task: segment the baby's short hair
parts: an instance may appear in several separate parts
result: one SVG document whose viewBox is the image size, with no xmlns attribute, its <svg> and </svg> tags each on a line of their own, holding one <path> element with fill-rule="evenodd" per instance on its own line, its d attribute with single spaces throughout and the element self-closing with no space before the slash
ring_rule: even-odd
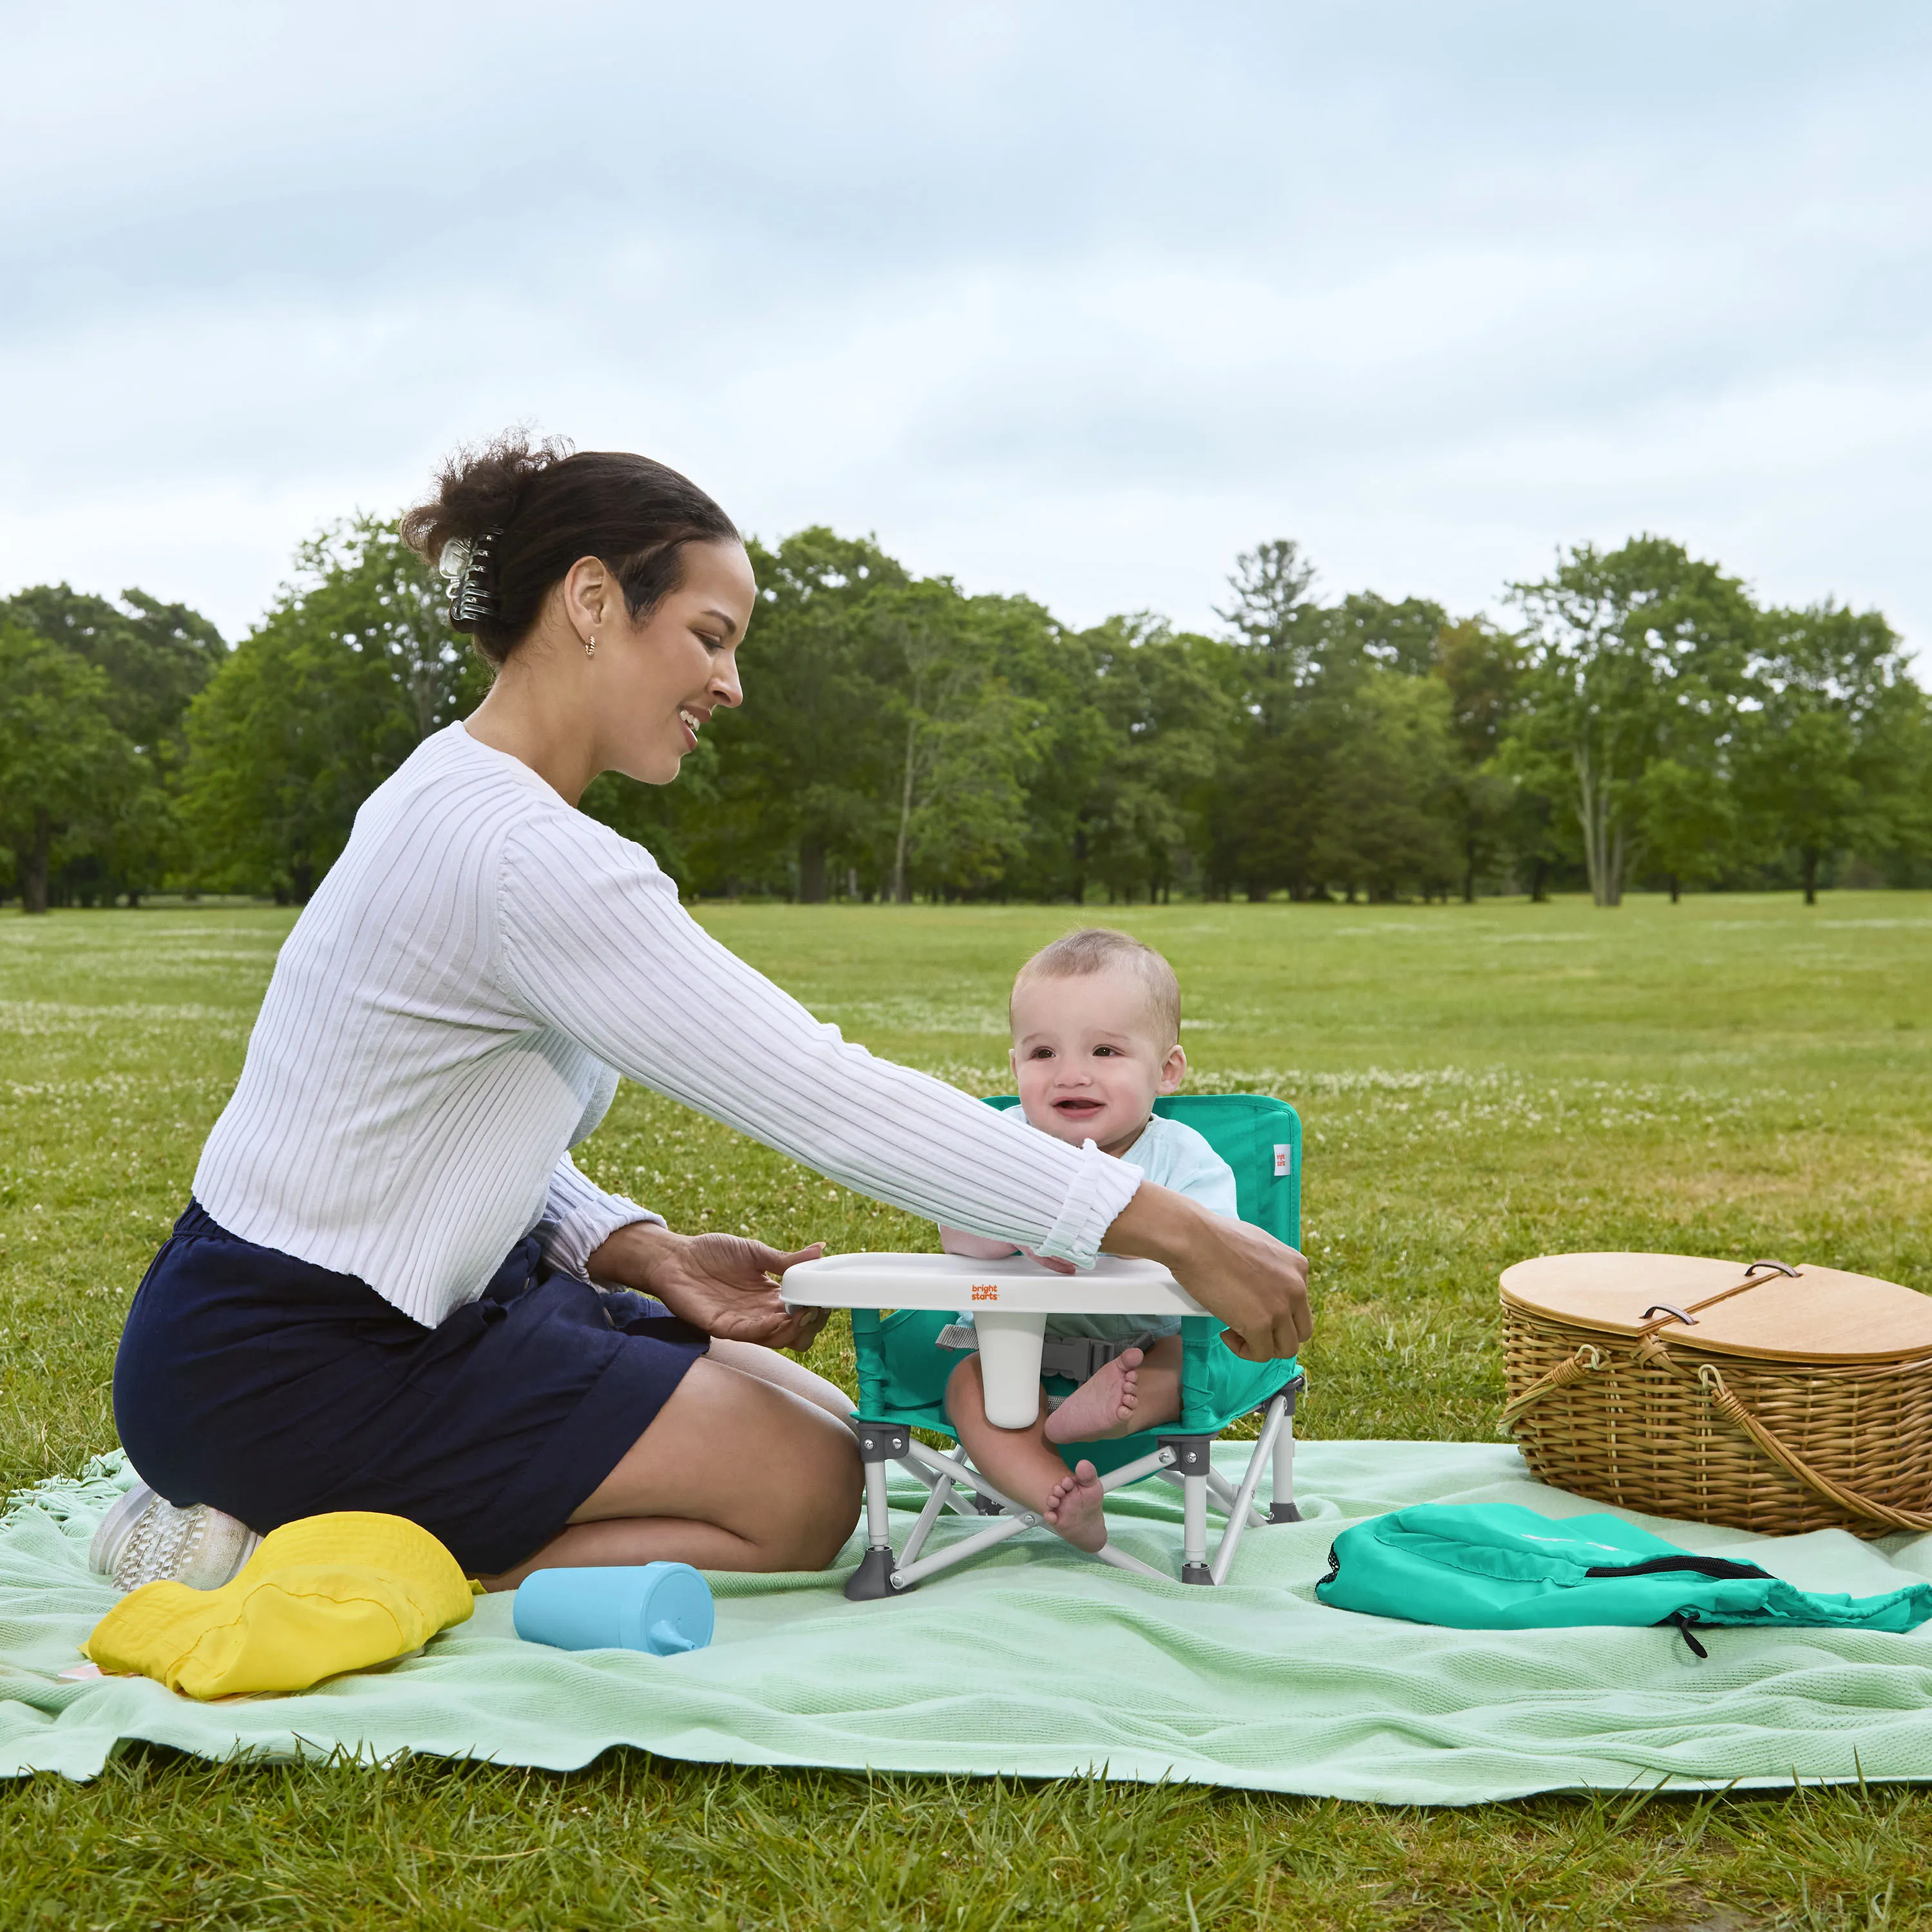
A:
<svg viewBox="0 0 1932 1932">
<path fill-rule="evenodd" d="M 1022 966 L 1014 982 L 1014 995 L 1030 980 L 1079 977 L 1124 967 L 1139 978 L 1168 1045 L 1178 1042 L 1180 1021 L 1180 998 L 1178 979 L 1171 965 L 1160 953 L 1126 933 L 1111 928 L 1088 928 L 1071 933 L 1042 949 Z"/>
</svg>

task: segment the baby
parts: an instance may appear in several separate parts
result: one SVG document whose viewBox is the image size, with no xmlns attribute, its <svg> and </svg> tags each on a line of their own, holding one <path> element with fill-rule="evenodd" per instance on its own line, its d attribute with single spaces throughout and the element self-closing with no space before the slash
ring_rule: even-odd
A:
<svg viewBox="0 0 1932 1932">
<path fill-rule="evenodd" d="M 1153 1116 L 1154 1100 L 1176 1090 L 1185 1073 L 1177 978 L 1160 953 L 1120 932 L 1090 928 L 1050 944 L 1021 968 L 1011 994 L 1012 1064 L 1024 1117 L 1035 1127 L 1077 1145 L 1089 1140 L 1141 1171 L 1149 1180 L 1184 1193 L 1232 1217 L 1237 1214 L 1235 1176 L 1201 1135 L 1180 1123 Z M 1082 1548 L 1096 1550 L 1106 1542 L 1102 1492 L 1094 1464 L 1083 1460 L 1071 1476 L 1054 1445 L 1132 1434 L 1178 1418 L 1182 1352 L 1179 1317 L 1054 1315 L 1046 1324 L 1049 1363 L 1055 1338 L 1088 1338 L 1112 1356 L 1050 1412 L 1043 1391 L 1040 1414 L 1030 1427 L 1010 1431 L 988 1420 L 978 1356 L 970 1354 L 950 1375 L 946 1396 L 949 1419 L 975 1465 L 1000 1490 L 1040 1513 L 1060 1535 Z M 945 1251 L 987 1260 L 1012 1255 L 1012 1244 L 941 1227 Z M 974 1348 L 969 1323 L 944 1330 L 945 1346 Z M 1070 1274 L 1069 1264 L 1048 1260 L 1046 1264 Z"/>
</svg>

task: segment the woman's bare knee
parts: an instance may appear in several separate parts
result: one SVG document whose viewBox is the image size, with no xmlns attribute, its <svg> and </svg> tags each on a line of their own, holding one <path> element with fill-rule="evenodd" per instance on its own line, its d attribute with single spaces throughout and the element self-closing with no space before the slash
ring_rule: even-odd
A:
<svg viewBox="0 0 1932 1932">
<path fill-rule="evenodd" d="M 823 1568 L 836 1556 L 856 1523 L 862 1499 L 862 1467 L 852 1431 L 817 1408 L 801 1406 L 800 1426 L 788 1435 L 782 1455 L 766 1457 L 746 1473 L 734 1526 L 756 1552 L 749 1566 L 762 1571 Z"/>
<path fill-rule="evenodd" d="M 676 1517 L 718 1526 L 748 1545 L 749 1568 L 799 1567 L 802 1552 L 836 1549 L 856 1517 L 862 1472 L 851 1430 L 809 1400 L 708 1358 L 694 1363 L 648 1429 L 570 1520 L 574 1524 L 625 1518 Z"/>
<path fill-rule="evenodd" d="M 849 1483 L 830 1483 L 809 1492 L 797 1494 L 782 1525 L 758 1546 L 764 1561 L 760 1568 L 774 1570 L 823 1569 L 834 1561 L 856 1526 L 862 1500 L 856 1456 Z"/>
</svg>

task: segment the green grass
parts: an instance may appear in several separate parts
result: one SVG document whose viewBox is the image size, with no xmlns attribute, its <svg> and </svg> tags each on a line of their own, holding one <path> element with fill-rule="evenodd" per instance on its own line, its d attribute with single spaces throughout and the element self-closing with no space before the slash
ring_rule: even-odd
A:
<svg viewBox="0 0 1932 1932">
<path fill-rule="evenodd" d="M 1174 959 L 1189 1001 L 1186 1041 L 1199 1084 L 1282 1093 L 1306 1122 L 1306 1214 L 1318 1316 L 1308 1435 L 1490 1436 L 1501 1393 L 1494 1277 L 1510 1260 L 1548 1250 L 1633 1246 L 1824 1261 L 1932 1289 L 1932 895 L 1838 895 L 1809 912 L 1788 897 L 1464 908 L 1137 907 L 1117 917 Z M 42 1777 L 0 1787 L 0 1926 L 122 1924 L 1387 1927 L 1906 1924 L 1931 1904 L 1932 1798 L 1909 1790 L 1634 1804 L 1572 1798 L 1436 1813 L 1076 1780 L 1039 1786 L 704 1769 L 619 1753 L 570 1776 L 415 1762 L 391 1768 L 215 1767 L 141 1749 L 88 1787 Z M 141 1270 L 184 1199 L 198 1147 L 239 1069 L 248 1025 L 290 916 L 265 908 L 193 908 L 0 917 L 0 1488 L 69 1469 L 113 1442 L 109 1387 L 115 1336 Z M 716 907 L 702 914 L 719 936 L 868 1046 L 989 1092 L 1004 1087 L 1004 989 L 1018 960 L 1071 923 L 1065 910 Z M 928 1228 L 854 1197 L 695 1117 L 627 1087 L 584 1164 L 685 1225 L 848 1246 L 930 1246 Z M 839 1374 L 849 1346 L 829 1331 L 814 1360 Z"/>
</svg>

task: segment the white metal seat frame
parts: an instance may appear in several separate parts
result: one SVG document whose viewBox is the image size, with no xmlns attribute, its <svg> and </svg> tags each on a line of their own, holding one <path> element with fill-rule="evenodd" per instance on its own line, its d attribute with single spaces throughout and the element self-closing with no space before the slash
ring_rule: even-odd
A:
<svg viewBox="0 0 1932 1932">
<path fill-rule="evenodd" d="M 789 1270 L 782 1290 L 790 1305 L 955 1311 L 970 1306 L 979 1336 L 989 1416 L 1037 1413 L 1041 1345 L 1048 1316 L 1058 1312 L 1179 1315 L 1184 1322 L 1214 1322 L 1165 1268 L 1150 1262 L 1106 1259 L 1076 1280 L 1019 1257 L 992 1264 L 954 1256 L 868 1254 L 829 1257 Z M 864 1467 L 868 1550 L 845 1591 L 855 1600 L 898 1594 L 943 1571 L 974 1559 L 1044 1521 L 1040 1514 L 1002 1493 L 971 1465 L 963 1445 L 946 1454 L 916 1440 L 911 1424 L 854 1418 Z M 1261 1405 L 1262 1425 L 1239 1484 L 1228 1482 L 1210 1464 L 1215 1431 L 1156 1427 L 1154 1449 L 1106 1471 L 1100 1479 L 1103 1492 L 1158 1475 L 1183 1491 L 1183 1582 L 1215 1586 L 1224 1582 L 1247 1528 L 1300 1519 L 1293 1500 L 1294 1406 L 1306 1380 L 1298 1370 Z M 928 1496 L 902 1550 L 892 1550 L 886 1472 L 894 1462 L 926 1486 Z M 947 1512 L 994 1517 L 983 1528 L 928 1556 L 923 1552 L 941 1514 Z M 1116 1568 L 1159 1577 L 1165 1574 L 1108 1544 L 1088 1555 Z M 1226 1518 L 1211 1556 L 1208 1544 L 1210 1508 Z M 1271 1476 L 1270 1506 L 1264 1512 L 1255 1501 L 1264 1473 Z"/>
</svg>

